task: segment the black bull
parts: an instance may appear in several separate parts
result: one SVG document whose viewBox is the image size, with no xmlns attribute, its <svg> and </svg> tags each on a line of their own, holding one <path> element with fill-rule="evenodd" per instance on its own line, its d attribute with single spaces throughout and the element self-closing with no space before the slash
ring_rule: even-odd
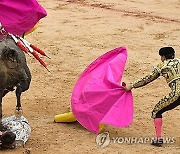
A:
<svg viewBox="0 0 180 154">
<path fill-rule="evenodd" d="M 17 101 L 16 110 L 20 111 L 21 109 L 21 102 L 20 98 L 22 93 L 23 92 L 29 89 L 30 84 L 31 80 L 31 74 L 26 62 L 26 58 L 24 53 L 15 43 L 12 39 L 7 39 L 0 42 L 0 131 L 3 128 L 1 120 L 2 120 L 2 99 L 9 91 L 13 91 L 15 87 L 16 89 L 16 95 Z"/>
</svg>

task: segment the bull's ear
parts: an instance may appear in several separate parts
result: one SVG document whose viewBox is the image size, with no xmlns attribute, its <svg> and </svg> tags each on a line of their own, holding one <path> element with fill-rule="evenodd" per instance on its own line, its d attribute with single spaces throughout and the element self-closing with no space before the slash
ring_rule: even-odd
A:
<svg viewBox="0 0 180 154">
<path fill-rule="evenodd" d="M 1 57 L 4 62 L 7 66 L 9 68 L 16 68 L 18 65 L 19 64 L 18 59 L 18 55 L 17 51 L 16 51 L 13 49 L 12 49 L 5 47 L 2 51 Z"/>
</svg>

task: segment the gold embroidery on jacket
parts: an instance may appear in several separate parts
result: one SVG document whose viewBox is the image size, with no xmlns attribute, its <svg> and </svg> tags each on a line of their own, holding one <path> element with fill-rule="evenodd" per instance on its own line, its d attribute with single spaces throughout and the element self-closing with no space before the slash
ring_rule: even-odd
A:
<svg viewBox="0 0 180 154">
<path fill-rule="evenodd" d="M 159 77 L 161 75 L 165 78 L 171 89 L 171 92 L 160 100 L 156 105 L 152 113 L 152 118 L 155 118 L 157 112 L 164 108 L 172 103 L 177 100 L 180 95 L 180 59 L 169 59 L 171 60 L 167 60 L 163 62 L 162 62 L 155 67 L 151 74 L 148 75 L 138 80 L 133 83 L 133 87 L 136 88 L 143 86 L 153 81 Z"/>
<path fill-rule="evenodd" d="M 163 62 L 162 62 L 155 67 L 154 68 L 154 69 L 151 74 L 148 75 L 138 80 L 133 83 L 133 87 L 136 88 L 143 86 L 151 82 L 156 79 L 161 75 L 165 78 L 168 84 L 172 82 L 175 78 L 176 79 L 180 78 L 180 59 L 169 59 L 171 60 L 167 60 Z"/>
</svg>

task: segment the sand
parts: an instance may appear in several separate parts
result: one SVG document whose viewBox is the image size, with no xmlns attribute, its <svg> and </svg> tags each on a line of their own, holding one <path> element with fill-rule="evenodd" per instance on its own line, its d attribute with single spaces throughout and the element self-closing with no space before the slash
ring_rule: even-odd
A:
<svg viewBox="0 0 180 154">
<path fill-rule="evenodd" d="M 116 143 L 111 143 L 106 147 L 102 148 L 97 146 L 96 139 L 97 134 L 93 134 L 85 129 L 77 122 L 68 124 L 56 123 L 53 122 L 54 115 L 69 111 L 71 94 L 75 83 L 82 71 L 94 60 L 99 56 L 112 49 L 121 46 L 126 46 L 128 50 L 128 59 L 124 74 L 123 81 L 130 82 L 135 80 L 151 72 L 153 66 L 161 62 L 158 53 L 159 48 L 163 46 L 173 46 L 176 51 L 177 57 L 180 57 L 180 47 L 179 43 L 180 31 L 180 0 L 165 1 L 161 0 L 137 0 L 71 0 L 39 0 L 40 4 L 47 10 L 48 16 L 40 21 L 38 29 L 26 37 L 27 40 L 45 51 L 52 59 L 42 57 L 51 71 L 51 74 L 45 69 L 32 57 L 27 56 L 27 62 L 32 74 L 32 82 L 29 90 L 22 95 L 22 99 L 23 115 L 28 119 L 32 129 L 31 135 L 27 143 L 25 148 L 20 147 L 13 150 L 6 150 L 0 151 L 3 154 L 44 154 L 99 153 L 105 154 L 107 153 L 118 154 L 173 153 L 180 153 L 180 114 L 179 107 L 164 114 L 163 129 L 163 135 L 169 137 L 174 137 L 176 141 L 172 144 L 165 144 L 162 148 L 152 147 L 149 142 L 145 144 L 139 143 L 126 144 Z M 154 137 L 154 131 L 153 122 L 151 118 L 151 111 L 160 98 L 169 92 L 169 88 L 163 78 L 160 78 L 145 87 L 137 89 L 133 89 L 134 103 L 134 119 L 133 124 L 126 128 L 121 129 L 110 126 L 105 126 L 104 132 L 109 132 L 111 138 L 122 137 Z M 3 100 L 3 118 L 14 114 L 16 99 L 14 93 L 9 93 Z"/>
</svg>

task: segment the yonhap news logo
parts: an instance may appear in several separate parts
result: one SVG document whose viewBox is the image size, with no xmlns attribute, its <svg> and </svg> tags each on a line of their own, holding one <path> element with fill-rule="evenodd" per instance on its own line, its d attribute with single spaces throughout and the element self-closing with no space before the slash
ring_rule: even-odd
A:
<svg viewBox="0 0 180 154">
<path fill-rule="evenodd" d="M 107 147 L 110 143 L 117 144 L 142 144 L 153 143 L 151 142 L 157 138 L 153 137 L 113 137 L 111 138 L 109 133 L 108 132 L 105 132 L 98 134 L 96 138 L 96 142 L 98 146 L 102 148 Z M 171 144 L 175 143 L 175 138 L 173 137 L 162 137 L 164 145 L 165 144 Z"/>
<path fill-rule="evenodd" d="M 96 141 L 97 145 L 102 148 L 106 147 L 107 146 L 108 146 L 111 141 L 110 137 L 108 132 L 103 132 L 105 133 L 102 133 L 98 135 L 97 134 Z"/>
</svg>

